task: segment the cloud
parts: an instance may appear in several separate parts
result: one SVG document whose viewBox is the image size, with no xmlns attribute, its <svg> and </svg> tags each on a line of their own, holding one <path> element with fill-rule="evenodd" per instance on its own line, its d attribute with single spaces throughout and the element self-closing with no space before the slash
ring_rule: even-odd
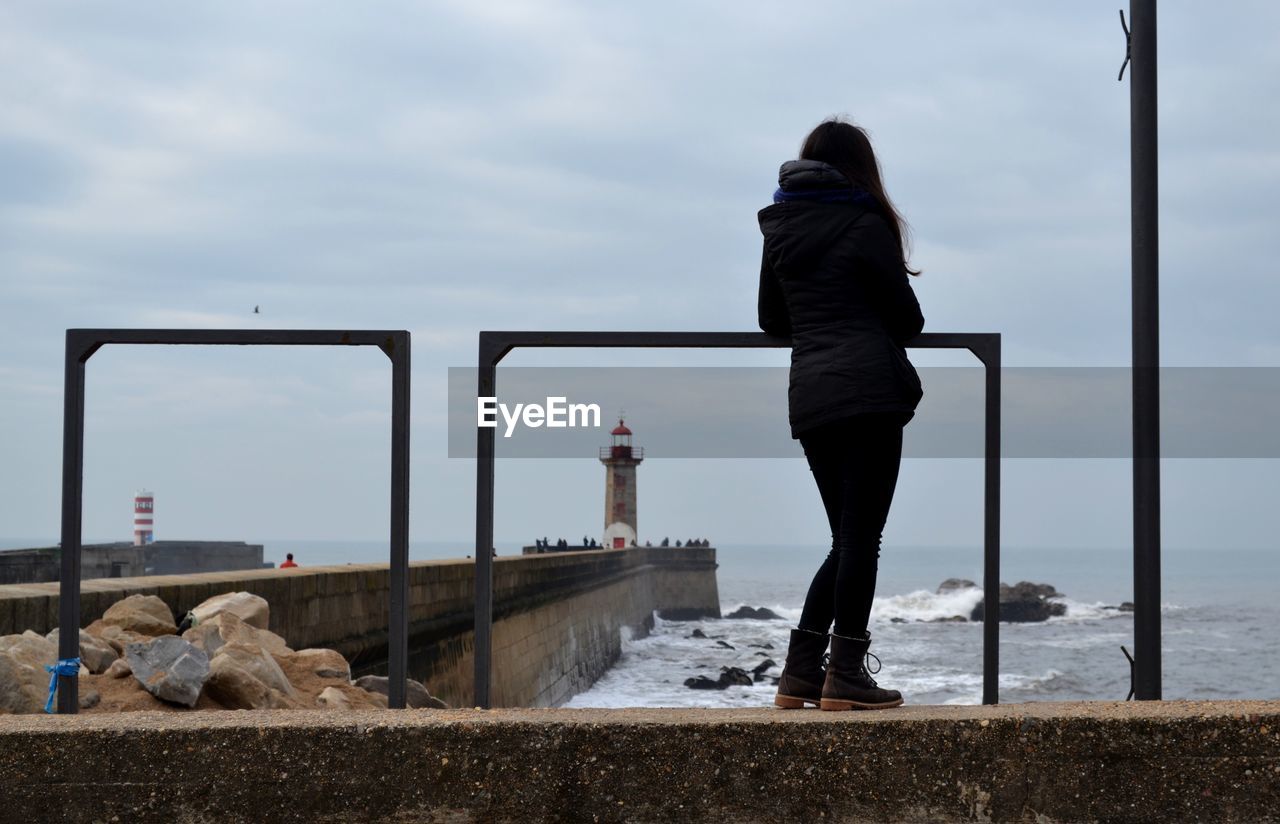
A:
<svg viewBox="0 0 1280 824">
<path fill-rule="evenodd" d="M 891 192 L 914 226 L 918 290 L 931 329 L 1003 332 L 1007 362 L 1031 365 L 1122 365 L 1129 359 L 1128 89 L 1114 79 L 1124 47 L 1113 4 L 808 4 L 803 11 L 770 3 L 441 3 L 393 2 L 371 9 L 332 2 L 126 8 L 54 3 L 9 5 L 0 18 L 0 324 L 6 331 L 0 369 L 10 399 L 0 420 L 11 432 L 42 428 L 58 409 L 46 387 L 61 387 L 61 331 L 70 326 L 368 327 L 413 329 L 417 459 L 435 475 L 415 477 L 415 515 L 453 535 L 467 532 L 454 496 L 463 469 L 442 461 L 444 368 L 474 360 L 476 331 L 486 328 L 752 329 L 760 242 L 754 212 L 767 203 L 779 162 L 793 156 L 806 129 L 830 113 L 845 112 L 872 130 Z M 1277 245 L 1280 113 L 1272 105 L 1280 78 L 1271 36 L 1280 15 L 1269 3 L 1248 2 L 1217 18 L 1188 6 L 1161 9 L 1162 306 L 1167 364 L 1276 364 Z M 296 367 L 297 384 L 234 383 L 234 356 L 181 354 L 150 380 L 102 381 L 92 401 L 99 410 L 129 409 L 157 378 L 229 402 L 335 384 L 380 398 L 385 364 L 320 357 Z M 40 489 L 56 483 L 57 437 L 6 448 Z M 31 491 L 14 490 L 16 532 L 49 533 L 57 515 Z M 359 406 L 325 412 L 341 422 L 376 413 Z M 514 504 L 513 519 L 535 520 L 537 505 Z M 594 353 L 597 362 L 632 362 L 633 353 Z M 326 462 L 299 451 L 298 459 L 316 475 Z M 592 502 L 571 517 L 595 518 Z M 95 360 L 90 374 L 116 375 Z"/>
</svg>

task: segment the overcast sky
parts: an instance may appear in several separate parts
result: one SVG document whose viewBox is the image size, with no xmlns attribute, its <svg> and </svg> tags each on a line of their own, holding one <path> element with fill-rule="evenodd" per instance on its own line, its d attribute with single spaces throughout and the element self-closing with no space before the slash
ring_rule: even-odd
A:
<svg viewBox="0 0 1280 824">
<path fill-rule="evenodd" d="M 63 336 L 66 327 L 403 328 L 413 332 L 413 540 L 469 540 L 473 529 L 474 467 L 446 454 L 447 367 L 472 365 L 481 328 L 754 330 L 760 239 L 755 217 L 807 130 L 829 114 L 845 114 L 871 129 L 890 192 L 913 226 L 916 287 L 930 331 L 1000 331 L 1007 362 L 1027 366 L 1125 365 L 1129 357 L 1128 84 L 1115 82 L 1125 47 L 1114 2 L 720 3 L 489 2 L 129 4 L 23 3 L 0 6 L 0 539 L 58 537 Z M 389 362 L 375 350 L 103 349 L 88 365 L 85 539 L 128 539 L 134 489 L 156 491 L 157 538 L 380 538 L 386 535 L 389 463 Z M 1280 7 L 1268 2 L 1160 4 L 1162 347 L 1166 365 L 1280 366 L 1276 261 L 1280 256 Z M 803 460 L 649 460 L 639 469 L 641 538 L 708 536 L 718 543 L 825 543 L 823 515 Z M 1124 545 L 1129 539 L 1129 469 L 1125 461 L 1006 461 L 1004 541 L 1012 546 Z M 1274 546 L 1276 461 L 1170 461 L 1165 470 L 1167 544 Z M 581 460 L 505 461 L 499 467 L 497 536 L 505 541 L 602 531 L 603 471 L 591 454 Z M 970 460 L 908 460 L 886 537 L 889 544 L 973 544 L 980 539 L 980 464 Z M 510 364 L 783 365 L 785 353 L 524 353 Z M 966 357 L 918 354 L 920 364 L 969 363 Z M 629 420 L 643 445 L 646 421 Z"/>
</svg>

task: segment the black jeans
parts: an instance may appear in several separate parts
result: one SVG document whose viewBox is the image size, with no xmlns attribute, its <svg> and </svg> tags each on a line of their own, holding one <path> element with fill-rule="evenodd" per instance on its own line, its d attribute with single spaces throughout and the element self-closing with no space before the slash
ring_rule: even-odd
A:
<svg viewBox="0 0 1280 824">
<path fill-rule="evenodd" d="M 801 434 L 800 441 L 819 490 L 832 532 L 832 549 L 812 581 L 799 622 L 799 628 L 826 634 L 834 623 L 834 634 L 860 638 L 867 628 L 876 584 L 881 537 L 892 501 L 901 462 L 904 425 L 911 416 L 903 413 L 868 413 L 836 421 Z"/>
</svg>

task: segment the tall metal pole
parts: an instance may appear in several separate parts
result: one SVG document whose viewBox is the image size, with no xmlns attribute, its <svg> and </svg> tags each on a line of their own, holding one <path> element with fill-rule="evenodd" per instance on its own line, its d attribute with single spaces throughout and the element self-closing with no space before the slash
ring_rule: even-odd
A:
<svg viewBox="0 0 1280 824">
<path fill-rule="evenodd" d="M 1157 33 L 1156 0 L 1130 0 L 1131 118 L 1133 435 L 1133 476 L 1135 697 L 1141 701 L 1161 699 L 1161 632 L 1160 628 L 1161 568 L 1159 387 L 1157 79 Z"/>
<path fill-rule="evenodd" d="M 389 352 L 392 365 L 392 421 L 390 555 L 390 595 L 388 633 L 388 707 L 402 710 L 407 704 L 408 648 L 408 630 L 410 618 L 408 571 L 409 562 L 410 400 L 410 336 L 405 332 L 402 343 Z"/>
<path fill-rule="evenodd" d="M 474 629 L 474 681 L 473 700 L 476 707 L 490 708 L 492 704 L 491 684 L 492 670 L 493 596 L 493 559 L 495 444 L 495 429 L 477 427 L 477 480 Z M 496 397 L 496 358 L 487 343 L 485 333 L 481 333 L 478 379 L 478 397 Z"/>
<path fill-rule="evenodd" d="M 76 659 L 79 655 L 83 471 L 85 363 L 90 353 L 84 352 L 78 337 L 68 329 L 64 368 L 64 416 L 61 518 L 61 550 L 58 659 Z M 57 676 L 57 713 L 62 714 L 78 713 L 78 676 Z"/>
<path fill-rule="evenodd" d="M 981 351 L 974 351 L 984 363 L 986 395 L 984 481 L 984 563 L 983 588 L 985 593 L 983 637 L 983 704 L 998 704 L 1000 600 L 998 596 L 1000 585 L 1001 397 L 1001 341 L 999 335 L 993 335 Z"/>
</svg>

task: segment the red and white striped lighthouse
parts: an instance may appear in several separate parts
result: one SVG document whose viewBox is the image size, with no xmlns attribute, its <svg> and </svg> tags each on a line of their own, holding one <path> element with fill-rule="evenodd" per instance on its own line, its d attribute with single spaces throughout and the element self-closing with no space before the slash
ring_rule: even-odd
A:
<svg viewBox="0 0 1280 824">
<path fill-rule="evenodd" d="M 154 541 L 153 529 L 154 497 L 152 492 L 141 490 L 136 493 L 134 500 L 134 534 L 133 545 L 138 546 L 147 545 Z"/>
</svg>

